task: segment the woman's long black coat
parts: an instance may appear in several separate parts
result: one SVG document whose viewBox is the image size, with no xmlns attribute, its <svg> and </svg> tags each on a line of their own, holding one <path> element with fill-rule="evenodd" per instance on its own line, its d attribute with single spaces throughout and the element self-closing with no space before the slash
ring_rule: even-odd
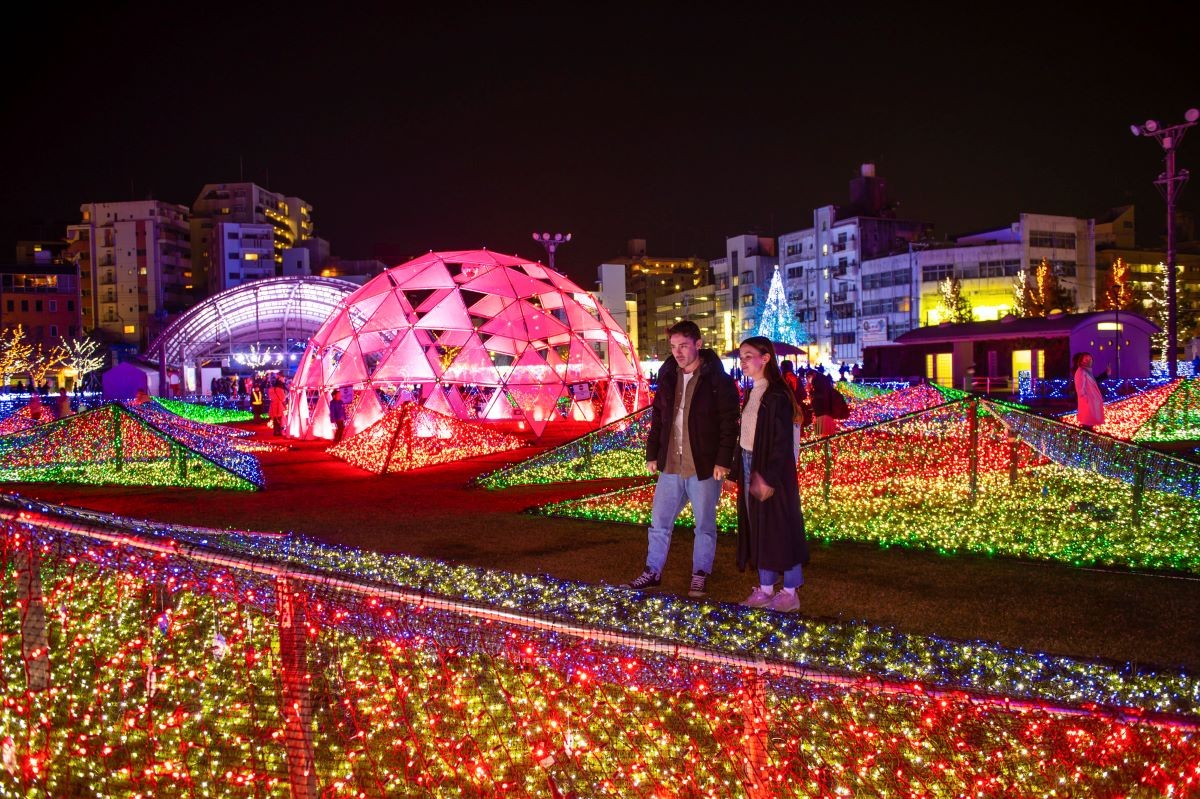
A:
<svg viewBox="0 0 1200 799">
<path fill-rule="evenodd" d="M 784 572 L 796 565 L 809 563 L 809 553 L 800 505 L 793 435 L 793 406 L 783 386 L 771 385 L 762 396 L 757 416 L 752 459 L 752 470 L 758 472 L 775 490 L 774 496 L 762 503 L 747 493 L 741 475 L 742 453 L 740 445 L 735 462 L 735 469 L 738 473 L 738 542 L 737 565 L 743 571 L 748 567 Z"/>
</svg>

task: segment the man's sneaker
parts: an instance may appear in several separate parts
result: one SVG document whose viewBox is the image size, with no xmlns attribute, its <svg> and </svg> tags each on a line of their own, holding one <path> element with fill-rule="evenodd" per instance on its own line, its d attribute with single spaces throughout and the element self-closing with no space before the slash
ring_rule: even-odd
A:
<svg viewBox="0 0 1200 799">
<path fill-rule="evenodd" d="M 640 590 L 657 587 L 661 584 L 661 579 L 660 575 L 647 568 L 642 574 L 620 587 L 636 590 Z"/>
<path fill-rule="evenodd" d="M 780 590 L 775 593 L 767 607 L 772 610 L 780 612 L 793 612 L 799 610 L 799 604 L 797 592 L 784 590 Z"/>
<path fill-rule="evenodd" d="M 755 588 L 749 597 L 740 604 L 747 607 L 760 608 L 768 607 L 772 602 L 775 595 L 767 593 L 759 587 Z"/>
<path fill-rule="evenodd" d="M 689 597 L 696 598 L 704 597 L 707 593 L 706 586 L 708 574 L 701 570 L 692 574 L 688 593 Z"/>
</svg>

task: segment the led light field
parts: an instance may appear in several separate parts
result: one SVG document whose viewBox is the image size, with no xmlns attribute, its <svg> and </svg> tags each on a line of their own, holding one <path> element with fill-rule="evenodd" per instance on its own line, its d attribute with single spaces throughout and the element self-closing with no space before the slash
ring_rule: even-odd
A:
<svg viewBox="0 0 1200 799">
<path fill-rule="evenodd" d="M 568 796 L 1061 795 L 1076 793 L 1138 797 L 1184 795 L 1197 776 L 1200 742 L 1191 719 L 1132 720 L 1105 712 L 1062 711 L 1034 702 L 998 702 L 873 680 L 801 678 L 691 657 L 666 644 L 614 645 L 571 633 L 480 619 L 468 609 L 432 609 L 297 580 L 297 616 L 306 633 L 301 673 L 281 652 L 272 578 L 9 523 L 4 527 L 3 636 L 0 640 L 0 796 L 289 797 L 281 685 L 304 683 L 311 703 L 313 765 L 320 796 Z M 53 668 L 50 690 L 26 692 L 14 560 L 25 535 L 33 535 L 42 559 L 40 571 Z M 771 613 L 741 609 L 748 624 Z"/>
</svg>

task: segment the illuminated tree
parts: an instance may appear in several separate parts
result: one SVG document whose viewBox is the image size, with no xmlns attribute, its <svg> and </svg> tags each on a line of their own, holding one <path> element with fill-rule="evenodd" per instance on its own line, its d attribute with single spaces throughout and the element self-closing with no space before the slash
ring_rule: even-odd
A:
<svg viewBox="0 0 1200 799">
<path fill-rule="evenodd" d="M 1118 257 L 1111 270 L 1101 304 L 1101 310 L 1129 310 L 1134 307 L 1136 301 L 1133 289 L 1129 284 L 1129 265 L 1124 262 L 1122 258 Z"/>
<path fill-rule="evenodd" d="M 61 345 L 56 345 L 48 351 L 44 350 L 43 346 L 40 342 L 33 347 L 29 356 L 25 372 L 29 375 L 31 382 L 31 387 L 35 389 L 43 384 L 48 374 L 66 362 L 67 356 L 67 350 Z"/>
<path fill-rule="evenodd" d="M 6 327 L 0 330 L 0 383 L 6 383 L 10 375 L 18 375 L 27 371 L 33 351 L 33 347 L 25 341 L 25 333 L 22 325 L 18 324 L 14 327 Z"/>
<path fill-rule="evenodd" d="M 762 318 L 756 333 L 774 342 L 784 343 L 799 347 L 807 343 L 809 339 L 803 328 L 798 322 L 787 300 L 778 266 L 776 265 L 766 300 Z"/>
<path fill-rule="evenodd" d="M 1168 341 L 1167 266 L 1160 262 L 1156 267 L 1155 279 L 1151 282 L 1146 292 L 1146 298 L 1142 303 L 1144 315 L 1159 327 L 1159 332 L 1151 336 L 1152 350 L 1158 353 L 1159 357 L 1165 358 Z"/>
<path fill-rule="evenodd" d="M 1034 315 L 1030 313 L 1027 300 L 1028 294 L 1026 283 L 1027 277 L 1026 273 L 1022 269 L 1014 278 L 1012 289 L 1013 297 L 1012 314 L 1017 317 L 1025 317 Z"/>
<path fill-rule="evenodd" d="M 941 320 L 953 323 L 964 323 L 973 321 L 972 306 L 962 291 L 961 281 L 956 276 L 948 276 L 939 283 L 940 302 L 939 307 L 939 316 Z"/>
<path fill-rule="evenodd" d="M 86 375 L 99 369 L 106 363 L 106 357 L 99 353 L 101 344 L 89 337 L 69 339 L 64 346 L 64 365 L 75 373 L 77 390 L 82 385 Z"/>
<path fill-rule="evenodd" d="M 1048 259 L 1044 258 L 1031 272 L 1019 275 L 1014 284 L 1014 310 L 1018 310 L 1018 315 L 1028 317 L 1043 317 L 1054 311 L 1073 312 L 1076 307 L 1069 291 L 1061 286 Z"/>
</svg>

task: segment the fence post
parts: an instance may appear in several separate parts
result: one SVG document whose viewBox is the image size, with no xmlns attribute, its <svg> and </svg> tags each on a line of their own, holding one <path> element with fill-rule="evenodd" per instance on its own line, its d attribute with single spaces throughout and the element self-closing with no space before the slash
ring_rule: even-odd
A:
<svg viewBox="0 0 1200 799">
<path fill-rule="evenodd" d="M 188 476 L 188 468 L 186 456 L 184 449 L 173 442 L 170 446 L 172 458 L 177 460 L 177 469 L 179 477 L 183 480 L 186 480 Z"/>
<path fill-rule="evenodd" d="M 973 505 L 978 498 L 979 445 L 978 412 L 980 402 L 976 399 L 971 399 L 967 404 L 969 419 L 969 475 L 970 499 Z"/>
<path fill-rule="evenodd" d="M 123 470 L 123 443 L 121 433 L 121 417 L 119 406 L 113 404 L 112 411 L 112 433 L 114 445 L 114 453 L 115 469 L 119 471 Z"/>
<path fill-rule="evenodd" d="M 1007 438 L 1009 446 L 1009 482 L 1010 486 L 1014 486 L 1017 482 L 1018 466 L 1019 439 L 1015 432 L 1010 429 Z"/>
<path fill-rule="evenodd" d="M 743 788 L 748 799 L 770 799 L 771 794 L 766 783 L 768 778 L 769 758 L 766 745 L 769 733 L 769 727 L 765 702 L 765 691 L 761 675 L 752 672 L 744 682 L 745 697 L 742 702 L 743 730 L 742 738 L 744 747 L 743 761 L 744 779 Z"/>
<path fill-rule="evenodd" d="M 823 497 L 824 503 L 828 506 L 830 499 L 830 495 L 832 475 L 832 457 L 829 437 L 826 437 L 822 443 L 823 461 L 824 465 L 823 486 Z"/>
<path fill-rule="evenodd" d="M 289 778 L 292 799 L 317 799 L 318 795 L 312 737 L 312 708 L 307 665 L 306 637 L 307 627 L 305 609 L 302 599 L 292 588 L 291 582 L 285 577 L 277 577 L 276 582 L 276 606 L 279 629 L 282 696 L 282 709 L 285 720 L 285 742 L 287 751 Z"/>
<path fill-rule="evenodd" d="M 25 669 L 28 690 L 32 692 L 46 691 L 50 684 L 50 665 L 42 587 L 40 576 L 40 560 L 34 543 L 26 537 L 16 549 L 14 560 L 17 574 L 17 589 L 18 606 L 21 618 L 22 656 Z"/>
<path fill-rule="evenodd" d="M 1147 470 L 1143 457 L 1138 457 L 1134 467 L 1134 479 L 1132 495 L 1132 521 L 1135 528 L 1141 528 L 1141 517 Z"/>
</svg>

